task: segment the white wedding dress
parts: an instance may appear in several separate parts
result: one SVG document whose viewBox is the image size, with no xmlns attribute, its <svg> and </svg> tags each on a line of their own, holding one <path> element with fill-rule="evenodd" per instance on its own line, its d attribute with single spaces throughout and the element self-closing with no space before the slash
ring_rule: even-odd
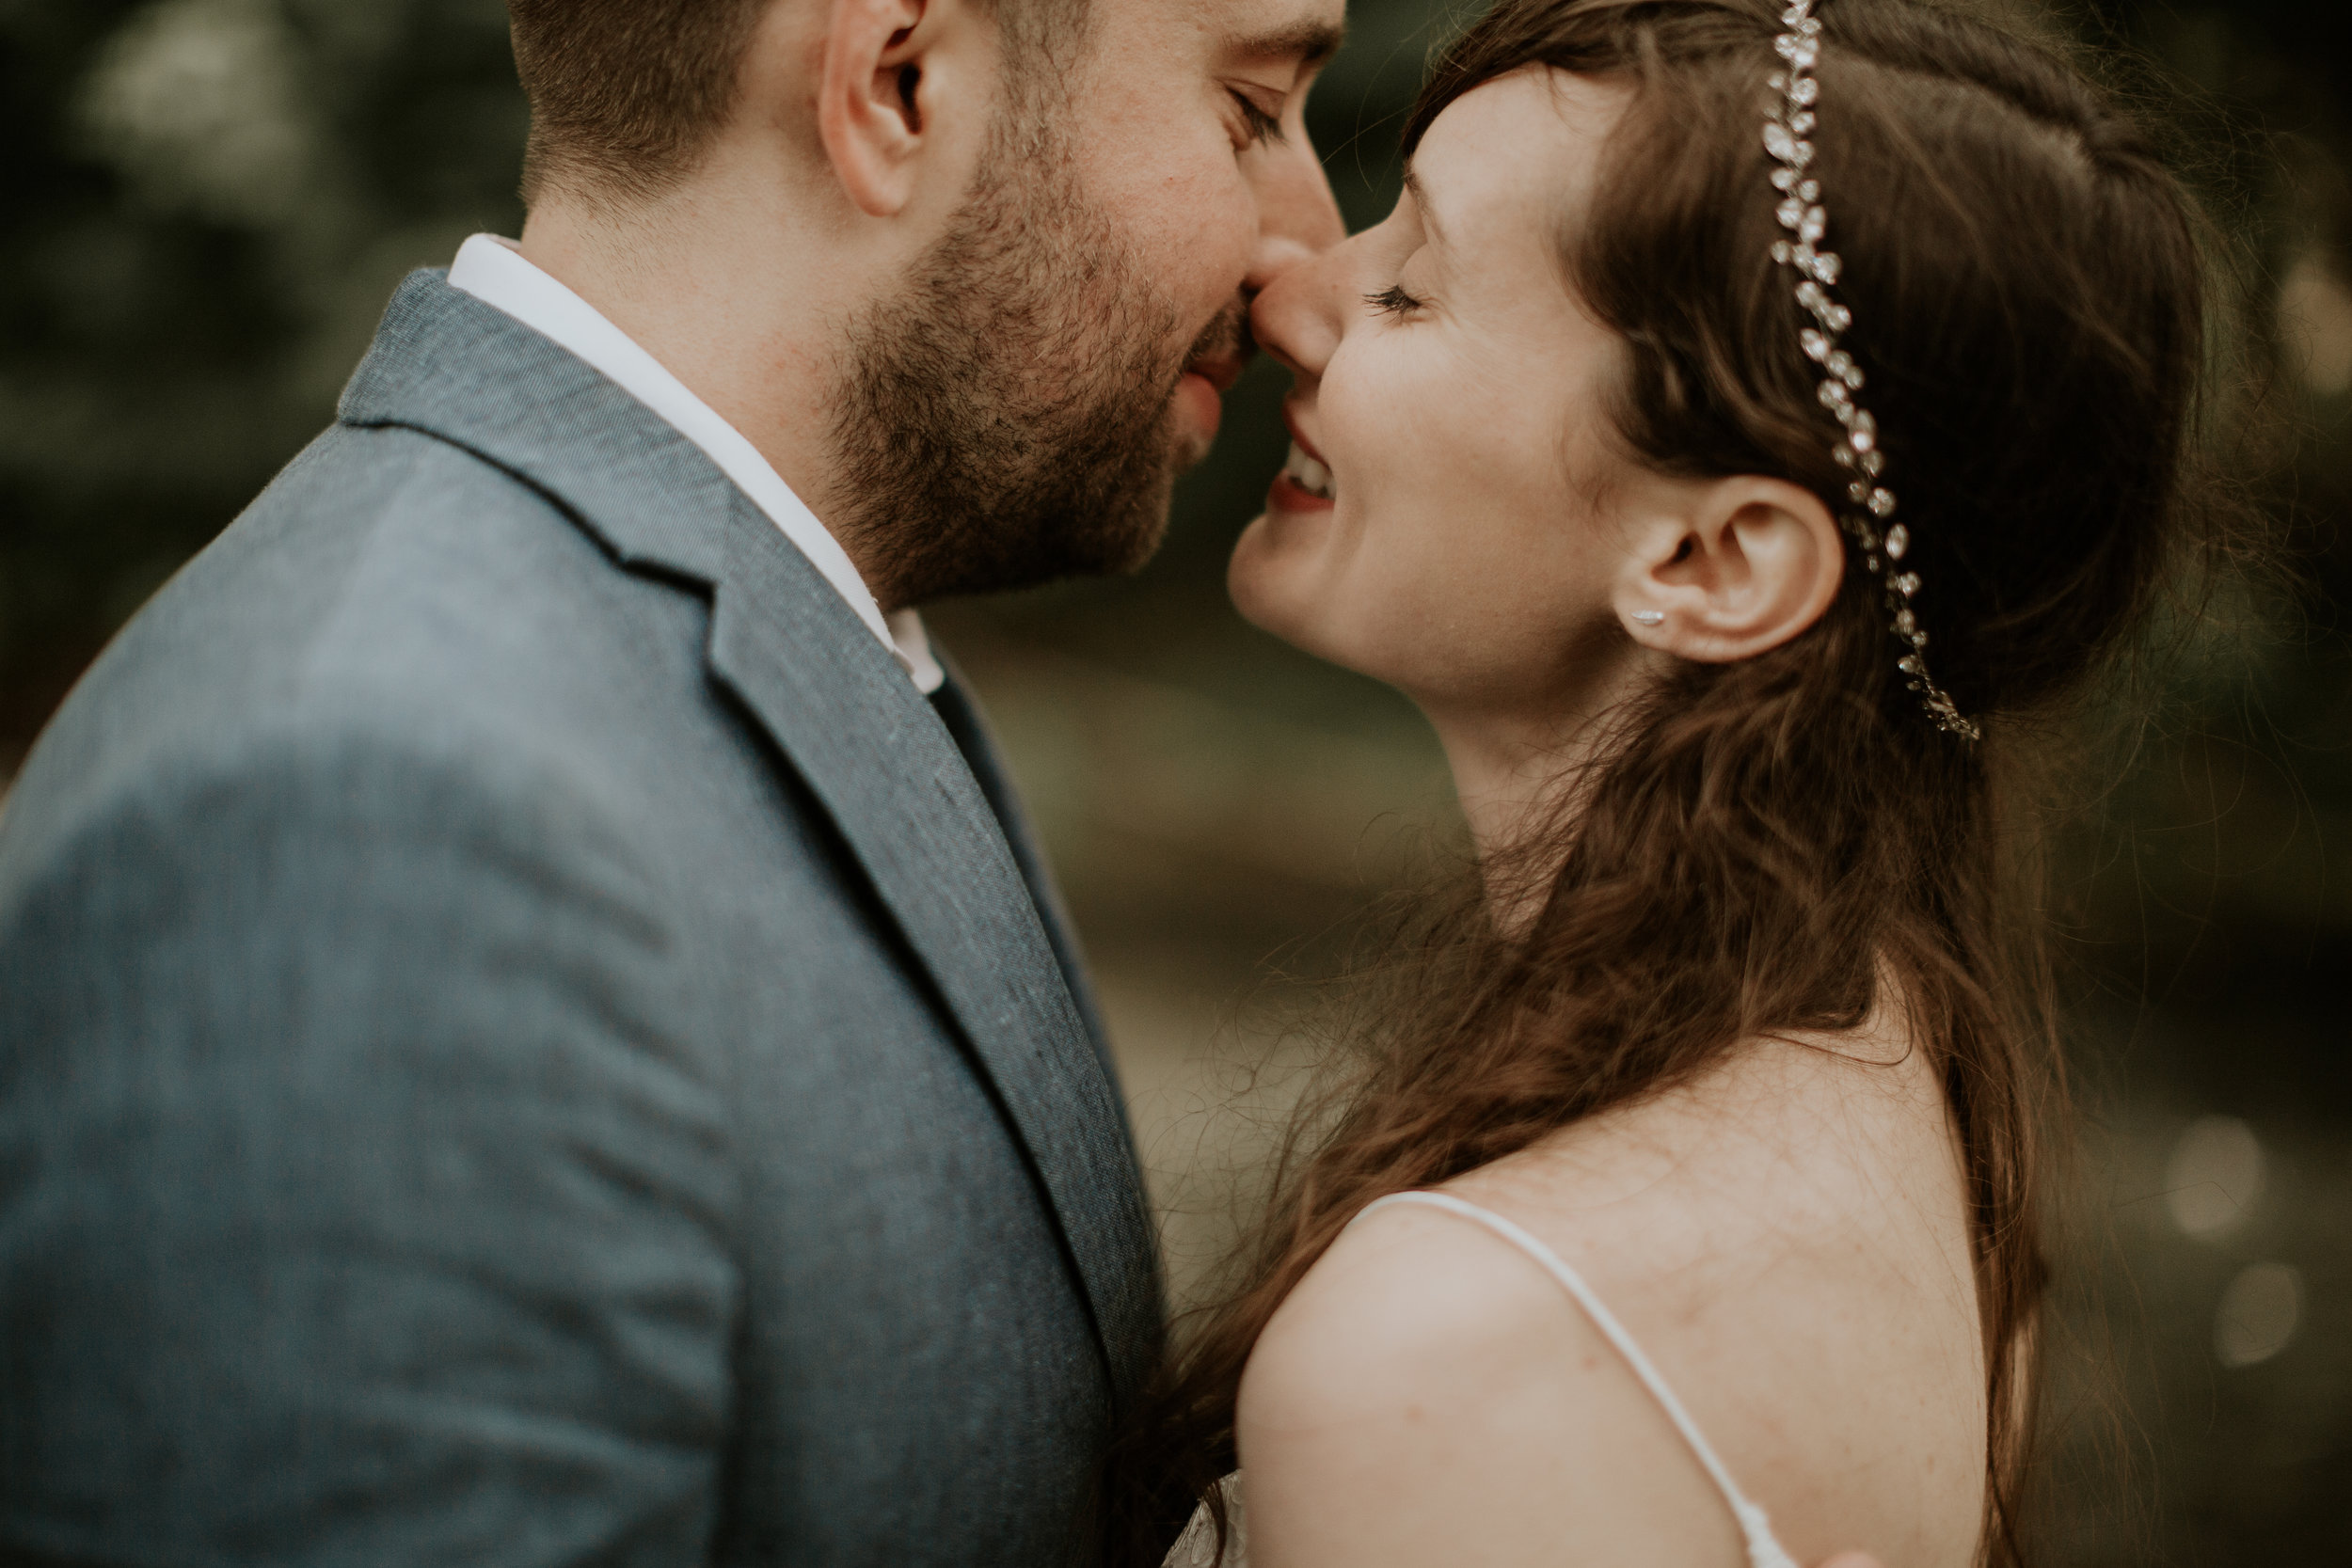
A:
<svg viewBox="0 0 2352 1568">
<path fill-rule="evenodd" d="M 1765 1511 L 1743 1495 L 1673 1390 L 1636 1342 L 1581 1276 L 1538 1239 L 1509 1219 L 1447 1194 L 1409 1191 L 1384 1197 L 1364 1208 L 1357 1220 L 1386 1207 L 1411 1204 L 1438 1209 L 1482 1226 L 1534 1259 L 1567 1291 L 1658 1402 L 1722 1496 L 1741 1529 L 1750 1568 L 1799 1568 L 1772 1533 Z M 1246 1528 L 1236 1475 L 1223 1483 L 1234 1530 L 1222 1560 L 1218 1557 L 1215 1524 L 1204 1503 L 1166 1560 L 1166 1568 L 1248 1568 Z"/>
</svg>

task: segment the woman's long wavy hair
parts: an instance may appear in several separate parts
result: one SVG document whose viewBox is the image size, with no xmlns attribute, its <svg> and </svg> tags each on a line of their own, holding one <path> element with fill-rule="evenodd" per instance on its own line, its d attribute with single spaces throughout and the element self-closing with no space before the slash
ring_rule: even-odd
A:
<svg viewBox="0 0 2352 1568">
<path fill-rule="evenodd" d="M 2204 536 L 2190 494 L 2209 303 L 2202 225 L 2140 124 L 2057 51 L 1969 15 L 1911 0 L 1837 0 L 1825 7 L 1817 166 L 1890 477 L 1903 502 L 1937 679 L 1986 732 L 1975 747 L 1935 728 L 1905 688 L 1875 581 L 1856 569 L 1822 622 L 1781 648 L 1736 664 L 1683 664 L 1624 714 L 1566 812 L 1516 854 L 1543 872 L 1532 924 L 1506 933 L 1470 915 L 1364 1052 L 1343 1105 L 1288 1162 L 1235 1294 L 1208 1310 L 1114 1450 L 1112 1560 L 1152 1565 L 1167 1532 L 1232 1465 L 1236 1390 L 1267 1319 L 1355 1213 L 1381 1195 L 1444 1182 L 1580 1119 L 1697 1075 L 1757 1036 L 1856 1027 L 1888 986 L 1942 1081 L 1963 1159 L 1988 1374 L 1986 1561 L 2023 1562 L 2017 1507 L 2044 1264 L 2037 1194 L 2051 1106 L 2062 1104 L 2035 831 L 2035 736 L 2135 635 L 2169 576 Z M 1504 0 L 1442 55 L 1406 128 L 1407 154 L 1449 103 L 1486 81 L 1532 66 L 1633 84 L 1591 212 L 1555 236 L 1570 286 L 1625 344 L 1614 430 L 1636 459 L 1672 475 L 1785 475 L 1841 509 L 1848 477 L 1830 458 L 1836 433 L 1802 349 L 1760 136 L 1781 31 L 1779 0 Z"/>
</svg>

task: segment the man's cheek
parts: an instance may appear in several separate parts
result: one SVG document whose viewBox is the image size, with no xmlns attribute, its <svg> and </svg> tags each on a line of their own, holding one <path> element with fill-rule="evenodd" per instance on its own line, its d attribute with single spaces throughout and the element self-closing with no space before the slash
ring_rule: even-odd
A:
<svg viewBox="0 0 2352 1568">
<path fill-rule="evenodd" d="M 1317 253 L 1345 240 L 1345 228 L 1328 181 L 1310 147 L 1301 139 L 1281 150 L 1279 161 L 1272 161 L 1258 182 L 1259 203 L 1267 233 L 1295 242 Z"/>
<path fill-rule="evenodd" d="M 1197 319 L 1210 317 L 1234 300 L 1248 271 L 1252 250 L 1258 239 L 1257 214 L 1251 205 L 1220 202 L 1197 205 L 1170 204 L 1170 212 L 1183 221 L 1156 224 L 1149 243 L 1154 273 L 1173 298 L 1182 302 Z"/>
<path fill-rule="evenodd" d="M 1229 139 L 1220 134 L 1206 156 L 1191 151 L 1120 170 L 1100 198 L 1116 214 L 1130 244 L 1160 286 L 1173 298 L 1216 309 L 1239 289 L 1259 234 L 1259 204 L 1233 156 Z"/>
</svg>

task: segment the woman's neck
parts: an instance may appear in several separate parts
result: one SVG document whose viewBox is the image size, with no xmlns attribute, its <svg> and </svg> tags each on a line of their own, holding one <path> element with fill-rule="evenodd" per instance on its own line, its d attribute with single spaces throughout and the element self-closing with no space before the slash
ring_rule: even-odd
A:
<svg viewBox="0 0 2352 1568">
<path fill-rule="evenodd" d="M 1498 927 L 1517 931 L 1533 919 L 1566 849 L 1566 842 L 1581 809 L 1580 796 L 1607 749 L 1611 727 L 1601 713 L 1565 719 L 1443 713 L 1424 708 L 1448 759 L 1458 800 L 1486 876 Z M 1549 841 L 1538 848 L 1533 837 L 1541 832 Z"/>
<path fill-rule="evenodd" d="M 1564 809 L 1573 818 L 1573 795 L 1611 747 L 1618 728 L 1611 721 L 1660 676 L 1659 660 L 1640 655 L 1628 644 L 1590 662 L 1581 680 L 1552 683 L 1541 701 L 1506 705 L 1447 702 L 1421 692 L 1408 692 L 1433 727 L 1447 756 L 1456 793 L 1482 860 L 1514 850 L 1539 823 L 1560 821 Z"/>
<path fill-rule="evenodd" d="M 1581 798 L 1617 742 L 1620 717 L 1665 674 L 1663 657 L 1634 645 L 1613 622 L 1592 633 L 1589 643 L 1551 671 L 1534 671 L 1519 686 L 1518 700 L 1493 701 L 1497 687 L 1444 693 L 1406 690 L 1434 729 L 1448 760 L 1458 800 L 1497 906 L 1493 913 L 1503 929 L 1516 929 L 1533 917 L 1559 865 L 1581 806 Z M 1519 851 L 1535 849 L 1532 835 L 1548 830 L 1549 842 L 1535 861 Z"/>
<path fill-rule="evenodd" d="M 1484 715 L 1472 720 L 1430 714 L 1448 761 L 1457 798 L 1482 861 L 1517 846 L 1534 823 L 1558 813 L 1575 780 L 1585 771 L 1591 757 L 1591 725 L 1566 729 L 1499 723 Z"/>
</svg>

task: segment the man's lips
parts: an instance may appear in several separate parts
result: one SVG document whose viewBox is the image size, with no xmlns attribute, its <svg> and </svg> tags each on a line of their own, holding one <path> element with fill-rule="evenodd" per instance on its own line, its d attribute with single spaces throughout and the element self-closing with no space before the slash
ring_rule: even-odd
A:
<svg viewBox="0 0 2352 1568">
<path fill-rule="evenodd" d="M 1241 377 L 1255 356 L 1257 348 L 1246 303 L 1235 300 L 1213 321 L 1193 344 L 1184 373 L 1200 377 L 1220 394 L 1230 390 Z"/>
<path fill-rule="evenodd" d="M 1249 347 L 1246 341 L 1240 349 L 1200 354 L 1188 363 L 1179 380 L 1176 397 L 1177 405 L 1186 411 L 1183 419 L 1205 439 L 1214 437 L 1221 423 L 1222 395 L 1238 381 L 1248 364 Z M 1205 446 L 1198 455 L 1205 455 Z"/>
<path fill-rule="evenodd" d="M 1206 381 L 1220 394 L 1230 390 L 1237 382 L 1247 368 L 1248 356 L 1240 354 L 1194 360 L 1186 366 L 1185 373 L 1198 376 Z"/>
</svg>

